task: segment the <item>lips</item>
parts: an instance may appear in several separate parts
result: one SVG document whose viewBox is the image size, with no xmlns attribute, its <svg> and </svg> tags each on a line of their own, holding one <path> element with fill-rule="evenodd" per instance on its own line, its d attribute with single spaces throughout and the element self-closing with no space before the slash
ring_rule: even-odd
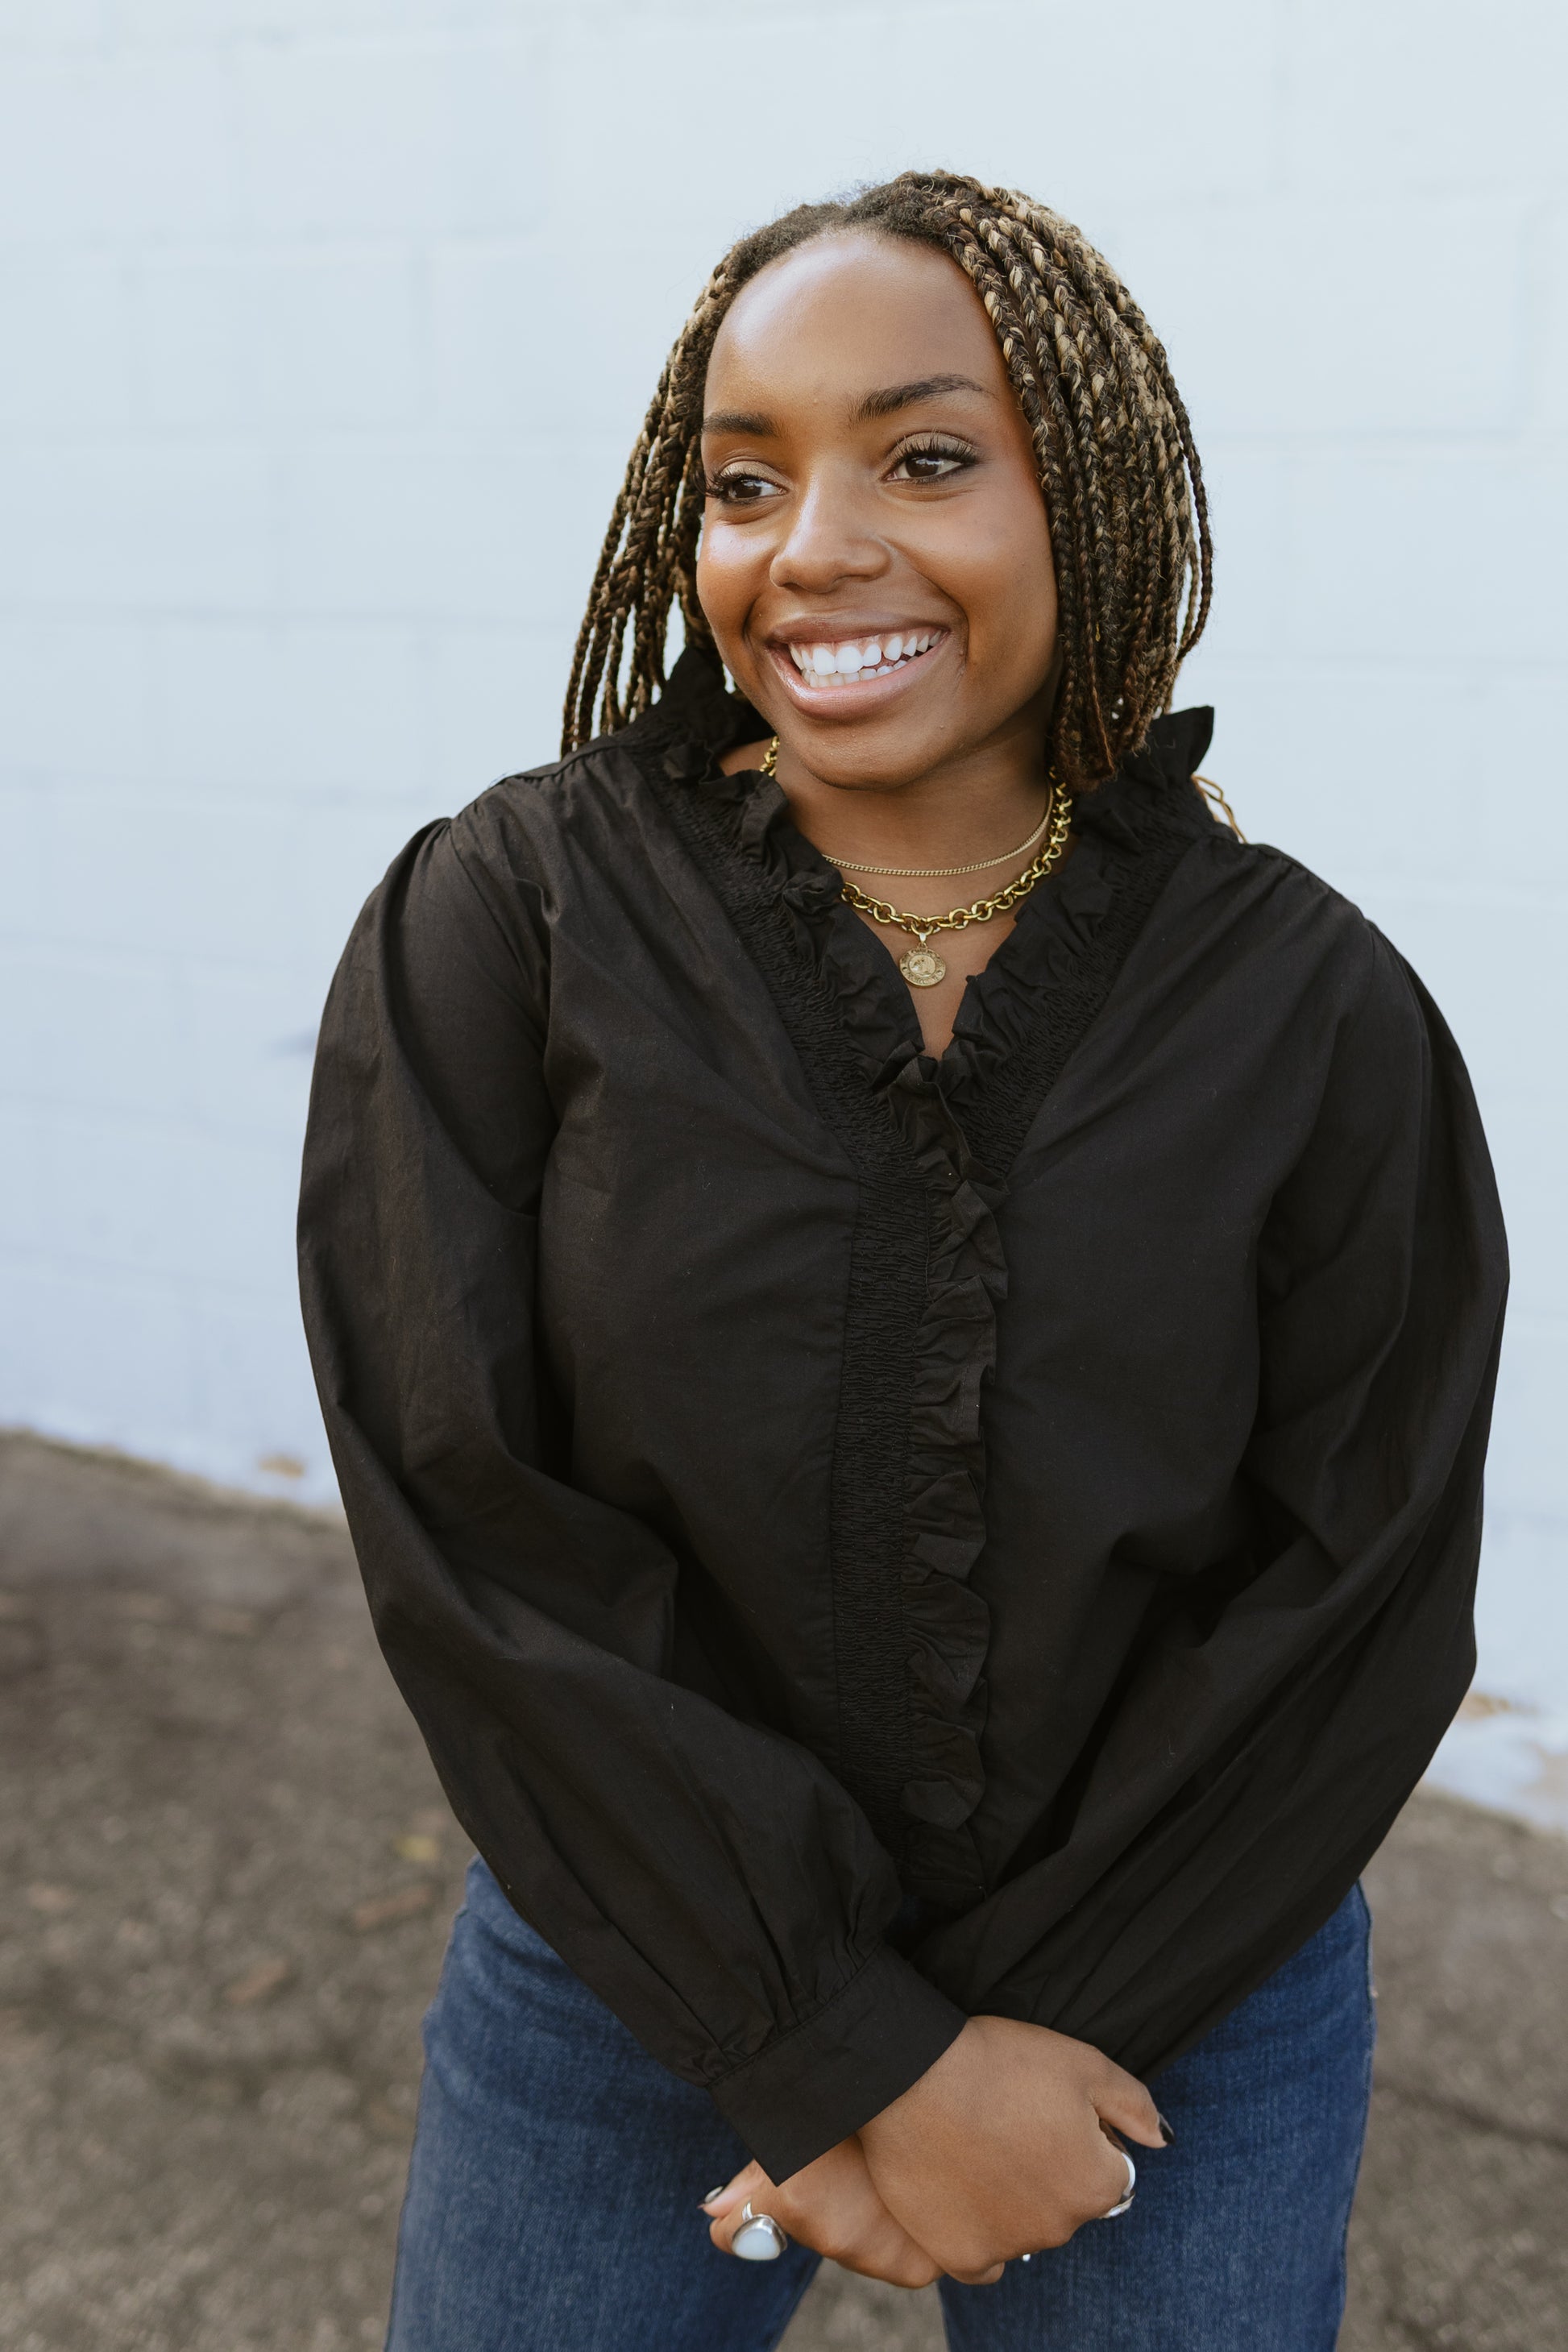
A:
<svg viewBox="0 0 1568 2352">
<path fill-rule="evenodd" d="M 943 628 L 927 628 L 840 639 L 786 643 L 782 648 L 808 688 L 831 691 L 891 675 L 930 651 L 948 634 Z"/>
</svg>

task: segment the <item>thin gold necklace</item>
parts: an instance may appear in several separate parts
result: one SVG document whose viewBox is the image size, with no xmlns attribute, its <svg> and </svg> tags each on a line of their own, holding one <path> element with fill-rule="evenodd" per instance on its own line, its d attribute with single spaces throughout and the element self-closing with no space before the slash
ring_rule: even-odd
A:
<svg viewBox="0 0 1568 2352">
<path fill-rule="evenodd" d="M 938 868 L 915 867 L 911 868 L 880 866 L 849 859 L 824 849 L 819 853 L 831 864 L 839 868 L 890 878 L 933 878 L 955 877 L 989 869 L 1013 861 L 1033 848 L 1044 833 L 1049 818 L 1051 803 L 1048 798 L 1047 807 L 1040 821 L 1025 840 L 1009 850 L 984 860 Z"/>
<path fill-rule="evenodd" d="M 1000 890 L 970 905 L 935 917 L 916 916 L 865 894 L 845 878 L 841 889 L 847 904 L 875 920 L 908 932 L 917 942 L 900 959 L 900 969 L 911 987 L 934 987 L 947 976 L 947 962 L 927 944 L 932 935 L 942 930 L 959 930 L 989 919 L 1022 902 L 1058 863 L 1065 850 L 1072 822 L 1073 802 L 1054 781 L 1042 824 L 1015 855 L 1032 845 L 1049 827 L 1048 839 L 1030 866 Z M 888 869 L 856 867 L 858 871 L 932 875 L 980 870 L 979 866 L 944 869 Z M 779 738 L 773 737 L 763 758 L 763 772 L 775 781 Z M 822 852 L 831 864 L 841 864 Z"/>
</svg>

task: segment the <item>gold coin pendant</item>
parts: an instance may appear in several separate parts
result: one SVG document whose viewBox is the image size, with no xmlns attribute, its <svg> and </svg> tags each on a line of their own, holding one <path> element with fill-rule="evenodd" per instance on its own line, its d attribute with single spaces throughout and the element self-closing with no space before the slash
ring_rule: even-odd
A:
<svg viewBox="0 0 1568 2352">
<path fill-rule="evenodd" d="M 945 978 L 948 968 L 944 960 L 928 946 L 917 945 L 907 951 L 900 960 L 900 969 L 910 984 L 915 987 L 929 987 L 936 985 Z"/>
</svg>

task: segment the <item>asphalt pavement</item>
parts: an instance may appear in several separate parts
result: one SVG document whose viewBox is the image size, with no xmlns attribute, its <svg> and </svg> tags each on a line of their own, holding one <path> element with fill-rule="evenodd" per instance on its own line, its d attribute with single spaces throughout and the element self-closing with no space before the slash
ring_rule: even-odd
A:
<svg viewBox="0 0 1568 2352">
<path fill-rule="evenodd" d="M 243 1501 L 117 1458 L 0 1436 L 0 1738 L 9 1796 L 0 1816 L 0 2342 L 11 2352 L 342 2352 L 382 2343 L 394 2231 L 417 2089 L 419 2015 L 433 1986 L 468 1852 L 374 1646 L 342 1529 L 330 1516 Z M 1550 2352 L 1568 2343 L 1568 1843 L 1439 1797 L 1417 1795 L 1367 1875 L 1376 1926 L 1381 2041 L 1373 2128 L 1352 2230 L 1351 2304 L 1341 2352 Z M 942 2340 L 935 2297 L 872 2288 L 826 2267 L 785 2337 L 786 2352 L 934 2352 Z"/>
</svg>

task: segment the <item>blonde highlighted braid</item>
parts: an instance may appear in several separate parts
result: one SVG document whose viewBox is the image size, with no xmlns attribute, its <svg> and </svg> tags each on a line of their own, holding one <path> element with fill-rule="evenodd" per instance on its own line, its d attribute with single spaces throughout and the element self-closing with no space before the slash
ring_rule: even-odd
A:
<svg viewBox="0 0 1568 2352">
<path fill-rule="evenodd" d="M 1212 554 L 1203 480 L 1188 418 L 1159 341 L 1110 266 L 1070 224 L 1024 196 L 952 173 L 909 173 L 844 202 L 800 207 L 740 241 L 715 268 L 668 359 L 616 500 L 576 646 L 563 719 L 563 751 L 626 723 L 658 699 L 672 609 L 679 604 L 689 643 L 712 644 L 694 583 L 705 488 L 700 445 L 704 379 L 718 329 L 741 289 L 772 260 L 820 235 L 859 228 L 937 247 L 963 268 L 984 306 L 1030 433 L 1052 532 L 1064 667 L 1052 723 L 1052 761 L 1068 789 L 1092 788 L 1142 743 L 1151 719 L 1168 706 L 1178 667 L 1201 633 L 1210 606 Z"/>
</svg>

